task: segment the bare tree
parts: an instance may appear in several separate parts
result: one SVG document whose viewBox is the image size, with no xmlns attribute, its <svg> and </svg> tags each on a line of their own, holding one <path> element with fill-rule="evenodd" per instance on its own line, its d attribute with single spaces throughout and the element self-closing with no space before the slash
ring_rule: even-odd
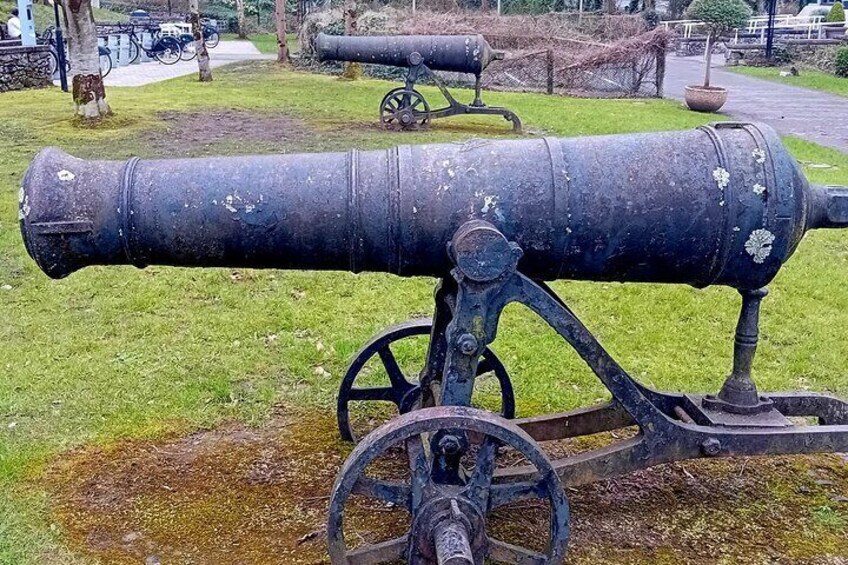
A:
<svg viewBox="0 0 848 565">
<path fill-rule="evenodd" d="M 286 0 L 276 0 L 275 5 L 275 17 L 278 46 L 277 62 L 284 65 L 288 65 L 290 61 L 287 43 Z"/>
<path fill-rule="evenodd" d="M 194 43 L 197 54 L 197 58 L 199 71 L 199 81 L 204 82 L 213 81 L 208 51 L 203 36 L 203 29 L 200 21 L 199 4 L 199 0 L 189 0 L 190 21 L 192 28 L 192 32 L 194 39 Z"/>
<path fill-rule="evenodd" d="M 245 4 L 244 0 L 235 0 L 237 16 L 238 36 L 241 39 L 247 39 L 246 29 L 245 24 Z"/>
<path fill-rule="evenodd" d="M 105 89 L 100 70 L 96 28 L 92 9 L 91 0 L 70 0 L 67 4 L 66 16 L 67 22 L 69 60 L 73 75 L 72 82 L 72 93 L 76 115 L 86 119 L 99 119 L 112 113 L 106 98 Z"/>
</svg>

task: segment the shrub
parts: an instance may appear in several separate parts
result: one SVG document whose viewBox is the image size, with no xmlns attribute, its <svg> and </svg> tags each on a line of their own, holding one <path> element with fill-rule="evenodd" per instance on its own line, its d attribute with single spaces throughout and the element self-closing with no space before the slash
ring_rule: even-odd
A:
<svg viewBox="0 0 848 565">
<path fill-rule="evenodd" d="M 837 50 L 835 58 L 835 74 L 841 77 L 848 78 L 848 47 L 842 47 Z"/>
<path fill-rule="evenodd" d="M 711 36 L 715 38 L 722 34 L 745 25 L 752 12 L 749 6 L 742 0 L 694 0 L 687 11 L 688 17 L 704 22 Z"/>
<path fill-rule="evenodd" d="M 826 20 L 828 22 L 845 22 L 845 13 L 844 8 L 842 2 L 836 1 L 828 13 Z"/>
<path fill-rule="evenodd" d="M 711 58 L 715 40 L 723 34 L 745 25 L 752 12 L 749 6 L 742 0 L 694 0 L 690 5 L 687 12 L 689 18 L 702 21 L 707 29 L 708 36 L 707 43 L 704 86 L 709 88 L 711 76 Z"/>
</svg>

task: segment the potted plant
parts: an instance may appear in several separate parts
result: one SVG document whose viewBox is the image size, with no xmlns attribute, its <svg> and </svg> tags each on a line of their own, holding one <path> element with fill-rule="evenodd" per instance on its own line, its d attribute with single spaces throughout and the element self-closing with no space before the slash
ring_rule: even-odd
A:
<svg viewBox="0 0 848 565">
<path fill-rule="evenodd" d="M 705 53 L 706 57 L 706 67 L 704 84 L 697 86 L 686 86 L 685 91 L 685 100 L 690 109 L 703 112 L 715 112 L 723 106 L 727 99 L 727 90 L 721 87 L 715 87 L 710 84 L 711 72 L 711 60 L 715 42 L 724 34 L 732 30 L 743 26 L 751 16 L 751 10 L 743 0 L 694 0 L 686 13 L 690 19 L 702 21 L 707 31 L 707 36 Z"/>
</svg>

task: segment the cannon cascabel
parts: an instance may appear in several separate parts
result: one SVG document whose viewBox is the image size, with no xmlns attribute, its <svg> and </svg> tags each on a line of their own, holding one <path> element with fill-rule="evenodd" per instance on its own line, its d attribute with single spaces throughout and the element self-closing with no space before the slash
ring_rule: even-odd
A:
<svg viewBox="0 0 848 565">
<path fill-rule="evenodd" d="M 479 75 L 492 61 L 503 59 L 504 53 L 492 49 L 482 35 L 410 35 L 388 36 L 338 36 L 319 33 L 315 40 L 315 50 L 319 61 L 343 61 L 406 67 L 413 63 L 409 60 L 411 54 L 418 53 L 421 57 L 421 62 L 430 69 Z"/>
<path fill-rule="evenodd" d="M 404 146 L 375 151 L 164 160 L 131 159 L 125 162 L 80 160 L 54 148 L 42 150 L 26 173 L 20 197 L 20 225 L 28 252 L 47 275 L 58 279 L 88 265 L 125 264 L 388 272 L 405 276 L 445 276 L 452 266 L 446 246 L 459 226 L 472 219 L 486 219 L 524 249 L 519 269 L 532 278 L 729 285 L 738 288 L 757 288 L 769 282 L 794 250 L 806 230 L 818 227 L 844 227 L 848 221 L 848 190 L 810 186 L 773 130 L 753 124 L 721 124 L 688 131 L 564 139 L 474 140 L 463 143 Z"/>
</svg>

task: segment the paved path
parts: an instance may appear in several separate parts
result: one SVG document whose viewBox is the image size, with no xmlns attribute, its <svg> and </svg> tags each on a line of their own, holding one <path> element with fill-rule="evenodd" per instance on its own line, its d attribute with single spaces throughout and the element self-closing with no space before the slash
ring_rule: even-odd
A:
<svg viewBox="0 0 848 565">
<path fill-rule="evenodd" d="M 154 60 L 150 62 L 113 68 L 105 80 L 106 86 L 119 86 L 136 87 L 198 72 L 197 60 L 181 61 L 173 65 L 163 65 Z M 209 50 L 211 67 L 215 67 L 246 60 L 273 59 L 274 55 L 262 55 L 250 41 L 221 41 L 217 47 Z"/>
<path fill-rule="evenodd" d="M 848 112 L 844 111 L 848 103 L 848 99 L 829 93 L 767 81 L 731 72 L 723 68 L 723 58 L 718 55 L 713 63 L 711 84 L 728 88 L 730 97 L 721 112 L 736 119 L 766 122 L 783 135 L 793 135 L 848 153 Z M 685 85 L 703 83 L 704 63 L 700 57 L 682 57 L 668 56 L 664 91 L 666 97 L 683 100 Z"/>
</svg>

